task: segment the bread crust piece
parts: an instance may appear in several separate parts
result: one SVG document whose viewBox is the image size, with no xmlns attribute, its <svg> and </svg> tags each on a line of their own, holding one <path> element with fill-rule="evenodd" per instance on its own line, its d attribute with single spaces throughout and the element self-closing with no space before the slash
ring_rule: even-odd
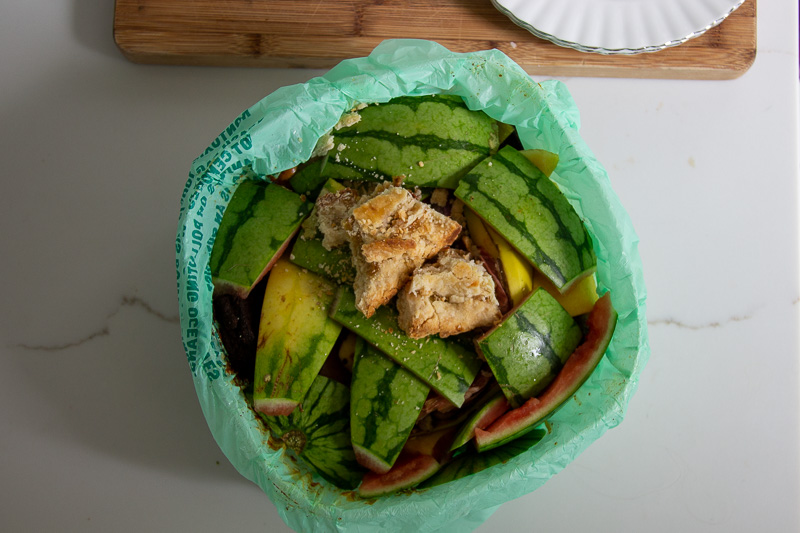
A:
<svg viewBox="0 0 800 533">
<path fill-rule="evenodd" d="M 481 264 L 469 259 L 466 254 L 452 249 L 448 249 L 440 253 L 436 263 L 423 266 L 415 271 L 411 280 L 400 292 L 397 302 L 399 326 L 412 338 L 420 338 L 435 334 L 444 337 L 469 331 L 475 328 L 493 325 L 501 319 L 501 312 L 495 295 L 494 280 Z"/>
<path fill-rule="evenodd" d="M 444 248 L 452 244 L 462 230 L 459 224 L 416 199 L 405 189 L 386 183 L 377 187 L 373 194 L 363 198 L 353 210 L 346 224 L 350 227 L 350 242 L 356 274 L 354 285 L 357 307 L 366 317 L 370 317 L 378 307 L 388 302 L 409 279 L 413 271 Z"/>
</svg>

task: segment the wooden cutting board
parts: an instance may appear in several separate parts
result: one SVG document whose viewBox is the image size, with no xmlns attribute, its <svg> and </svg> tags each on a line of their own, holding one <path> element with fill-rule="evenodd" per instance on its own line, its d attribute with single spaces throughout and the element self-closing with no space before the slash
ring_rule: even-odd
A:
<svg viewBox="0 0 800 533">
<path fill-rule="evenodd" d="M 115 0 L 114 39 L 124 55 L 133 62 L 180 65 L 328 68 L 347 58 L 365 56 L 385 38 L 416 38 L 434 40 L 453 51 L 462 52 L 496 48 L 504 52 L 531 74 L 539 76 L 580 76 L 691 79 L 733 79 L 748 71 L 756 56 L 756 0 L 748 0 L 722 23 L 704 34 L 679 46 L 657 52 L 630 56 L 590 54 L 560 47 L 536 37 L 513 23 L 486 0 Z"/>
</svg>

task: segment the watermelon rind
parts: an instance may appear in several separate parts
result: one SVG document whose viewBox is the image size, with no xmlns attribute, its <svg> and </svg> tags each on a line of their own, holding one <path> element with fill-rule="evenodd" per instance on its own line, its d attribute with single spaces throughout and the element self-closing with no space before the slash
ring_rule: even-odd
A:
<svg viewBox="0 0 800 533">
<path fill-rule="evenodd" d="M 351 387 L 351 438 L 358 462 L 375 472 L 384 473 L 390 469 L 399 455 L 412 430 L 430 390 L 429 386 L 375 348 L 359 338 L 356 342 L 355 356 Z"/>
<path fill-rule="evenodd" d="M 312 209 L 312 204 L 306 201 L 299 195 L 280 186 L 253 181 L 244 181 L 237 188 L 223 216 L 215 238 L 210 258 L 210 267 L 215 294 L 230 293 L 246 298 L 254 286 L 261 280 L 284 250 L 302 222 Z"/>
<path fill-rule="evenodd" d="M 327 179 L 322 172 L 325 165 L 325 157 L 312 160 L 304 164 L 299 166 L 297 171 L 288 182 L 290 187 L 298 194 L 305 195 L 312 200 L 315 199 L 320 190 Z"/>
<path fill-rule="evenodd" d="M 545 289 L 536 289 L 528 298 L 506 315 L 502 322 L 475 341 L 475 345 L 486 360 L 511 405 L 516 408 L 528 399 L 537 395 L 556 378 L 564 363 L 581 341 L 582 333 L 580 328 L 567 311 Z"/>
<path fill-rule="evenodd" d="M 361 484 L 358 488 L 358 495 L 363 498 L 374 498 L 414 487 L 435 474 L 441 468 L 441 463 L 431 456 L 420 454 L 401 456 L 390 471 L 382 474 L 371 472 L 366 473 Z"/>
<path fill-rule="evenodd" d="M 474 450 L 457 456 L 447 463 L 436 473 L 418 486 L 419 489 L 434 487 L 452 481 L 475 474 L 498 464 L 502 464 L 528 450 L 542 440 L 546 434 L 545 430 L 537 429 L 526 434 L 517 439 L 484 453 L 479 453 Z"/>
<path fill-rule="evenodd" d="M 578 214 L 557 186 L 523 155 L 511 146 L 505 146 L 496 154 L 480 163 L 460 180 L 455 195 L 474 211 L 554 283 L 562 291 L 567 290 L 572 284 L 595 270 L 596 260 L 591 239 Z"/>
<path fill-rule="evenodd" d="M 524 156 L 542 172 L 545 176 L 550 177 L 557 167 L 559 159 L 558 154 L 542 149 L 524 149 L 519 152 Z"/>
<path fill-rule="evenodd" d="M 301 407 L 288 416 L 261 416 L 274 435 L 324 479 L 341 489 L 352 490 L 359 486 L 365 470 L 357 463 L 350 441 L 349 420 L 350 391 L 347 386 L 322 376 L 317 376 L 302 401 Z"/>
<path fill-rule="evenodd" d="M 323 246 L 321 234 L 309 237 L 301 233 L 296 240 L 290 252 L 290 261 L 295 264 L 339 284 L 346 284 L 351 285 L 355 279 L 355 268 L 352 262 L 352 257 L 349 247 L 341 247 L 328 250 Z"/>
<path fill-rule="evenodd" d="M 403 176 L 406 186 L 455 188 L 460 178 L 473 167 L 496 150 L 499 144 L 497 122 L 484 113 L 469 110 L 460 97 L 444 95 L 401 97 L 379 105 L 371 105 L 359 111 L 362 119 L 353 125 L 333 132 L 336 148 L 330 152 L 324 170 L 325 176 L 342 179 L 361 179 L 375 181 L 392 181 L 392 177 Z"/>
<path fill-rule="evenodd" d="M 257 412 L 268 415 L 274 416 L 291 414 L 296 408 L 299 403 L 299 401 L 287 398 L 262 398 L 253 400 L 253 407 Z"/>
<path fill-rule="evenodd" d="M 509 408 L 508 402 L 502 391 L 498 391 L 492 395 L 488 399 L 461 427 L 455 437 L 451 446 L 451 451 L 455 450 L 463 446 L 473 439 L 476 428 L 485 428 L 506 412 Z"/>
<path fill-rule="evenodd" d="M 617 314 L 611 303 L 610 293 L 607 293 L 597 301 L 588 318 L 589 331 L 584 341 L 568 359 L 558 376 L 540 396 L 529 399 L 525 404 L 508 412 L 496 421 L 485 430 L 476 429 L 475 439 L 478 450 L 482 452 L 496 447 L 511 441 L 532 430 L 565 403 L 589 377 L 603 357 L 609 345 L 617 324 Z"/>
<path fill-rule="evenodd" d="M 341 331 L 341 326 L 328 317 L 328 307 L 332 304 L 335 294 L 335 286 L 321 277 L 305 270 L 282 258 L 276 264 L 267 282 L 260 319 L 254 378 L 254 409 L 268 415 L 288 415 L 297 403 L 304 398 L 334 345 Z"/>
<path fill-rule="evenodd" d="M 382 306 L 368 319 L 356 308 L 354 292 L 349 287 L 339 286 L 335 304 L 331 307 L 331 318 L 358 335 L 412 373 L 459 408 L 464 402 L 466 392 L 478 373 L 482 363 L 473 350 L 456 340 L 428 337 L 424 339 L 412 339 L 404 334 L 398 324 L 396 311 L 387 306 Z"/>
<path fill-rule="evenodd" d="M 329 250 L 322 244 L 323 236 L 317 226 L 316 205 L 310 216 L 302 223 L 300 233 L 291 250 L 289 256 L 291 262 L 322 276 L 338 284 L 352 285 L 355 279 L 356 272 L 349 247 L 342 246 Z M 331 179 L 327 179 L 321 189 L 319 194 L 334 193 L 345 188 L 341 183 Z"/>
</svg>

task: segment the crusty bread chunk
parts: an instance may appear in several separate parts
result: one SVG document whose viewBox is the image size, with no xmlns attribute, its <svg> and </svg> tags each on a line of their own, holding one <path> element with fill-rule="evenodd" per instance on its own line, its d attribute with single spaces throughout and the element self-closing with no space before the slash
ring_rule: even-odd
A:
<svg viewBox="0 0 800 533">
<path fill-rule="evenodd" d="M 494 280 L 481 264 L 469 259 L 466 254 L 453 249 L 448 249 L 439 254 L 436 263 L 425 265 L 415 271 L 411 280 L 400 292 L 397 302 L 399 326 L 412 338 L 420 338 L 435 334 L 444 337 L 469 331 L 477 327 L 491 326 L 501 319 L 501 312 L 495 295 Z"/>
<path fill-rule="evenodd" d="M 327 250 L 331 250 L 349 242 L 346 222 L 350 215 L 353 207 L 358 203 L 359 196 L 356 190 L 346 188 L 334 193 L 321 194 L 316 201 L 316 213 L 319 230 L 323 235 L 322 244 Z"/>
<path fill-rule="evenodd" d="M 350 242 L 356 274 L 354 285 L 357 307 L 366 317 L 370 317 L 378 307 L 388 302 L 408 280 L 415 269 L 453 242 L 462 230 L 459 224 L 416 199 L 405 189 L 386 183 L 378 186 L 372 195 L 364 197 L 354 209 L 348 221 Z"/>
</svg>

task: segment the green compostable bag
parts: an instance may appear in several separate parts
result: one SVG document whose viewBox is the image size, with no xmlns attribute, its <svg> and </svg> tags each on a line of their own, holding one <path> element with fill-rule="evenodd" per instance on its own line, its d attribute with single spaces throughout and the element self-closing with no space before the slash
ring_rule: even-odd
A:
<svg viewBox="0 0 800 533">
<path fill-rule="evenodd" d="M 393 40 L 380 44 L 368 57 L 344 61 L 323 76 L 298 85 L 281 88 L 240 114 L 193 163 L 181 198 L 179 228 L 176 242 L 178 291 L 183 342 L 199 401 L 215 440 L 237 470 L 264 490 L 288 525 L 298 531 L 467 531 L 479 526 L 500 505 L 537 489 L 604 433 L 621 422 L 649 354 L 645 316 L 645 288 L 634 228 L 609 182 L 608 175 L 579 136 L 579 113 L 565 86 L 558 81 L 534 82 L 521 68 L 498 50 L 456 54 L 431 41 Z M 495 119 L 516 126 L 523 146 L 556 152 L 561 158 L 554 178 L 584 221 L 595 246 L 599 292 L 610 290 L 619 321 L 611 344 L 601 363 L 577 394 L 550 419 L 549 431 L 542 442 L 506 463 L 444 485 L 364 502 L 313 475 L 308 468 L 267 445 L 268 435 L 226 369 L 225 355 L 212 317 L 212 283 L 208 260 L 223 213 L 238 183 L 245 179 L 264 180 L 309 159 L 318 139 L 332 129 L 342 115 L 359 103 L 385 102 L 400 95 L 454 94 L 462 97 L 470 108 L 482 110 Z"/>
</svg>

